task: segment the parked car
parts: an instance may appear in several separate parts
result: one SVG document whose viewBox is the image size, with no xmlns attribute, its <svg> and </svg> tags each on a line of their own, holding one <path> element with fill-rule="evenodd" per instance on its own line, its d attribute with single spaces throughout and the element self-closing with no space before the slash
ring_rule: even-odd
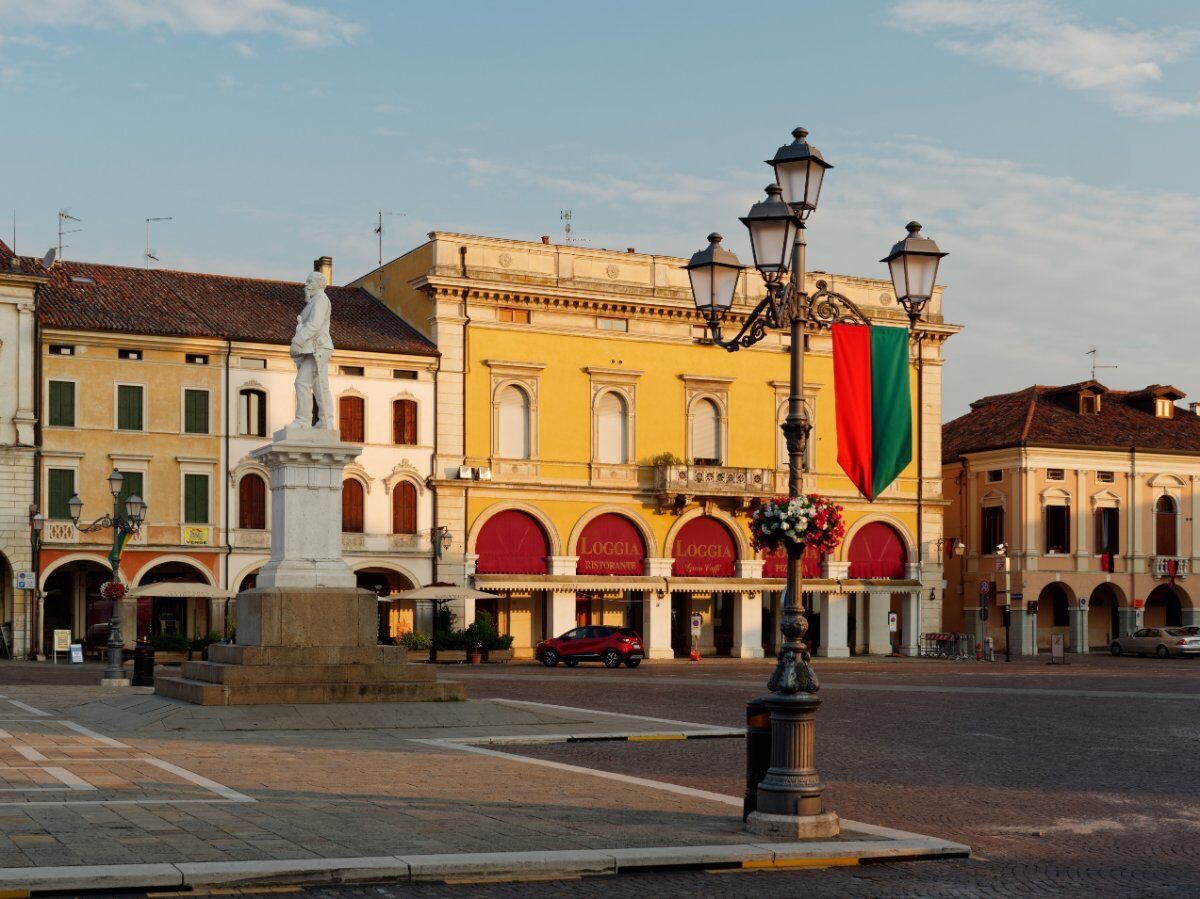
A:
<svg viewBox="0 0 1200 899">
<path fill-rule="evenodd" d="M 1165 658 L 1171 655 L 1187 656 L 1192 655 L 1200 655 L 1200 634 L 1193 633 L 1191 627 L 1172 627 L 1158 628 L 1141 628 L 1131 635 L 1113 640 L 1109 648 L 1113 655 L 1121 655 L 1127 653 L 1142 655 L 1153 653 L 1160 658 Z"/>
<path fill-rule="evenodd" d="M 582 661 L 600 661 L 610 668 L 618 668 L 622 663 L 631 668 L 636 668 L 644 657 L 643 645 L 639 634 L 631 628 L 608 626 L 587 626 L 573 629 L 558 637 L 542 641 L 536 646 L 535 657 L 547 667 L 556 666 L 560 660 L 570 668 Z"/>
</svg>

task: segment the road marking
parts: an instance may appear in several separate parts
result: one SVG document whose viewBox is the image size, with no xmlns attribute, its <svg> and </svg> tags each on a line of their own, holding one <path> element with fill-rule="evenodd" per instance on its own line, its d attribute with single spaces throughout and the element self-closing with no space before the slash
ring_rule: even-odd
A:
<svg viewBox="0 0 1200 899">
<path fill-rule="evenodd" d="M 23 756 L 26 760 L 33 761 L 49 761 L 49 759 L 39 751 L 33 747 L 16 744 L 12 746 L 15 751 Z"/>
<path fill-rule="evenodd" d="M 601 714 L 612 717 L 619 717 L 627 719 L 682 726 L 691 731 L 722 731 L 728 729 L 718 725 L 708 725 L 671 719 L 645 716 L 614 712 L 603 712 L 599 710 L 574 707 L 532 701 L 503 698 L 496 698 L 489 700 L 501 704 L 533 706 L 562 711 L 568 711 L 592 715 Z"/>
<path fill-rule="evenodd" d="M 156 766 L 198 786 L 205 788 L 219 795 L 232 802 L 256 802 L 253 798 L 212 780 L 160 759 L 147 757 L 144 761 Z"/>
<path fill-rule="evenodd" d="M 105 736 L 84 726 L 68 720 L 60 720 L 56 722 L 76 732 L 88 737 L 106 747 L 128 749 L 132 748 L 127 744 Z"/>
<path fill-rule="evenodd" d="M 37 717 L 49 717 L 49 713 L 37 709 L 23 702 L 5 697 L 7 702 Z"/>
<path fill-rule="evenodd" d="M 98 789 L 96 787 L 77 775 L 69 771 L 62 767 L 52 766 L 46 766 L 42 769 L 73 790 L 94 791 Z"/>
</svg>

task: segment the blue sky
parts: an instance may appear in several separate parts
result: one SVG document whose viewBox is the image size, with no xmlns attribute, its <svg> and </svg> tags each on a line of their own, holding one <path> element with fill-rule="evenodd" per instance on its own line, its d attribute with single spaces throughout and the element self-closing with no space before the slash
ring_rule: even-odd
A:
<svg viewBox="0 0 1200 899">
<path fill-rule="evenodd" d="M 945 390 L 947 418 L 981 394 L 1087 377 L 1090 345 L 1121 368 L 1101 375 L 1114 388 L 1168 381 L 1200 397 L 1193 347 L 1200 317 L 1192 295 L 1200 281 L 1200 198 L 1193 170 L 1200 120 L 1200 5 L 1183 3 L 1056 2 L 1052 0 L 890 0 L 886 2 L 610 3 L 362 3 L 331 0 L 0 0 L 0 87 L 5 139 L 0 142 L 0 223 L 17 213 L 19 251 L 40 254 L 55 241 L 55 213 L 66 206 L 82 220 L 82 232 L 69 236 L 68 258 L 141 265 L 147 216 L 174 216 L 156 228 L 152 241 L 164 267 L 300 278 L 315 255 L 332 254 L 339 283 L 374 267 L 376 211 L 405 213 L 386 219 L 385 256 L 408 250 L 434 228 L 525 238 L 561 234 L 560 209 L 573 210 L 575 238 L 588 245 L 688 255 L 716 228 L 748 257 L 738 217 L 760 196 L 770 172 L 762 163 L 799 123 L 835 165 L 810 226 L 810 265 L 828 271 L 883 276 L 878 260 L 914 217 L 952 254 L 943 264 L 948 316 L 968 328 L 948 345 Z"/>
</svg>

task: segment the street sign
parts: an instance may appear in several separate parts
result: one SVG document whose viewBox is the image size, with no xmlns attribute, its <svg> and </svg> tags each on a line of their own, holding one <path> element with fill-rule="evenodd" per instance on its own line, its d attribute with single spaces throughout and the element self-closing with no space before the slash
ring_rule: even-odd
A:
<svg viewBox="0 0 1200 899">
<path fill-rule="evenodd" d="M 693 612 L 690 619 L 691 633 L 693 637 L 699 637 L 701 633 L 702 623 L 702 615 L 697 612 Z"/>
<path fill-rule="evenodd" d="M 1080 596 L 1078 601 L 1079 609 L 1084 610 L 1088 608 L 1088 596 Z"/>
<path fill-rule="evenodd" d="M 981 580 L 979 588 L 979 591 L 981 595 L 986 597 L 990 592 L 991 587 L 989 581 L 985 580 Z"/>
<path fill-rule="evenodd" d="M 35 589 L 35 576 L 33 572 L 27 571 L 17 571 L 14 575 L 14 588 L 18 590 L 31 590 Z"/>
<path fill-rule="evenodd" d="M 1019 601 L 1023 600 L 1023 593 L 1014 592 L 1010 594 L 1010 599 L 1013 601 Z"/>
<path fill-rule="evenodd" d="M 889 632 L 894 633 L 898 632 L 898 616 L 896 612 L 888 612 L 888 620 Z"/>
<path fill-rule="evenodd" d="M 1133 601 L 1133 608 L 1136 610 L 1140 610 L 1144 609 L 1145 605 L 1145 599 L 1135 598 Z"/>
</svg>

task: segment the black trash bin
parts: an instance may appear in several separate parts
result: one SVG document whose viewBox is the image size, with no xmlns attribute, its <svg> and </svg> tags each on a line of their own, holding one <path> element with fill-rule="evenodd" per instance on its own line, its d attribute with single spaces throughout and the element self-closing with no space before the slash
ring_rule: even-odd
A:
<svg viewBox="0 0 1200 899">
<path fill-rule="evenodd" d="M 747 701 L 746 716 L 746 733 L 745 742 L 747 758 L 747 773 L 743 809 L 743 820 L 757 809 L 757 786 L 764 778 L 770 766 L 771 736 L 771 719 L 766 698 L 758 698 Z"/>
<path fill-rule="evenodd" d="M 155 650 L 153 646 L 144 642 L 138 642 L 135 648 L 133 662 L 132 686 L 154 686 Z"/>
</svg>

